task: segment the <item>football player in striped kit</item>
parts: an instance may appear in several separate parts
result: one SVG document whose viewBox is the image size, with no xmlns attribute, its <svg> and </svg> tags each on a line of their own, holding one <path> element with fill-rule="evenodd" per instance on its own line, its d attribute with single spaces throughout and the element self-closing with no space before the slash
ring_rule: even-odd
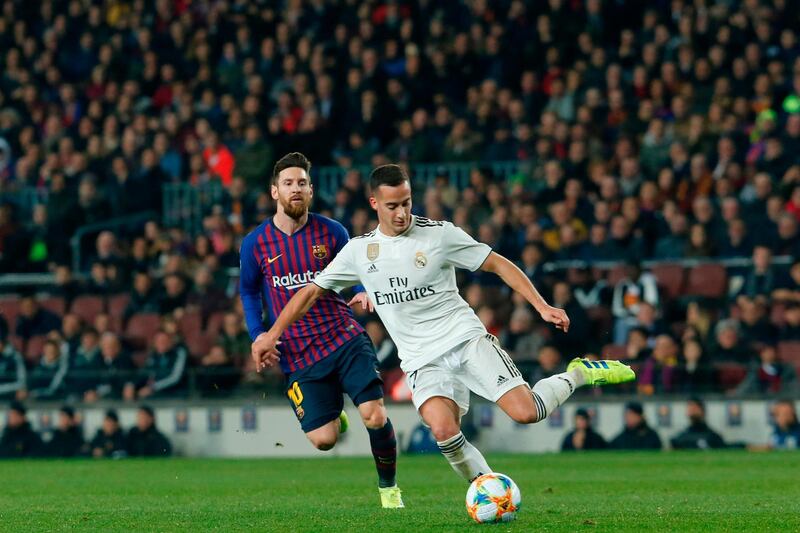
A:
<svg viewBox="0 0 800 533">
<path fill-rule="evenodd" d="M 321 450 L 332 449 L 341 433 L 347 429 L 347 419 L 343 410 L 343 393 L 347 393 L 357 407 L 368 432 L 379 479 L 379 491 L 383 508 L 403 508 L 400 490 L 396 484 L 396 438 L 383 402 L 383 391 L 374 348 L 362 327 L 354 318 L 349 305 L 359 303 L 366 308 L 372 306 L 365 293 L 361 291 L 348 303 L 335 292 L 324 295 L 307 308 L 303 318 L 281 332 L 281 355 L 265 361 L 270 365 L 279 364 L 286 377 L 286 394 L 305 433 L 314 446 Z M 255 348 L 266 336 L 262 310 L 266 307 L 269 322 L 273 323 L 293 295 L 312 281 L 336 256 L 348 242 L 348 233 L 340 223 L 309 211 L 313 193 L 310 175 L 311 164 L 303 154 L 295 152 L 282 157 L 273 168 L 271 194 L 277 205 L 277 213 L 244 237 L 240 252 L 240 292 L 248 329 Z"/>
</svg>

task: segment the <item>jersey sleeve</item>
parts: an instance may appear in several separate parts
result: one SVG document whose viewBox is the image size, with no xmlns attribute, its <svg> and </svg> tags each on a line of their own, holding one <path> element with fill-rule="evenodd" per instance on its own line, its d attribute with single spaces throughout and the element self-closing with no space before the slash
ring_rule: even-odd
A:
<svg viewBox="0 0 800 533">
<path fill-rule="evenodd" d="M 353 245 L 351 241 L 342 247 L 325 269 L 314 278 L 313 283 L 324 289 L 339 292 L 346 288 L 356 285 L 360 280 L 354 264 L 352 258 Z"/>
<path fill-rule="evenodd" d="M 341 223 L 333 222 L 332 231 L 335 239 L 334 256 L 338 255 L 344 247 L 350 241 L 349 235 L 345 227 Z M 365 292 L 365 290 L 363 286 L 359 284 L 353 286 L 353 293 Z"/>
<path fill-rule="evenodd" d="M 263 322 L 262 293 L 262 284 L 263 280 L 259 266 L 253 252 L 252 239 L 245 238 L 240 249 L 240 279 L 239 290 L 249 334 L 251 339 L 255 340 L 258 335 L 266 331 Z"/>
<path fill-rule="evenodd" d="M 446 262 L 455 267 L 475 271 L 481 266 L 492 251 L 491 247 L 477 241 L 460 228 L 448 222 L 444 224 L 441 246 Z"/>
</svg>

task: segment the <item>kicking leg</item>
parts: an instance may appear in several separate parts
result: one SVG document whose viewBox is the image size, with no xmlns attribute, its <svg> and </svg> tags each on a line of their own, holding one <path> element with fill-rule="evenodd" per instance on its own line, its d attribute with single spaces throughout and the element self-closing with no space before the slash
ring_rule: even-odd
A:
<svg viewBox="0 0 800 533">
<path fill-rule="evenodd" d="M 469 482 L 481 475 L 492 471 L 480 451 L 467 441 L 460 430 L 459 413 L 459 407 L 454 401 L 448 398 L 437 396 L 426 400 L 419 409 L 420 414 L 425 422 L 429 426 L 440 449 L 454 470 Z"/>
<path fill-rule="evenodd" d="M 515 421 L 526 424 L 544 420 L 548 415 L 565 402 L 578 387 L 586 385 L 600 385 L 624 383 L 635 379 L 635 374 L 629 367 L 617 361 L 592 361 L 576 358 L 569 365 L 566 372 L 551 376 L 539 381 L 531 388 L 526 385 L 520 385 L 504 394 L 496 403 Z"/>
</svg>

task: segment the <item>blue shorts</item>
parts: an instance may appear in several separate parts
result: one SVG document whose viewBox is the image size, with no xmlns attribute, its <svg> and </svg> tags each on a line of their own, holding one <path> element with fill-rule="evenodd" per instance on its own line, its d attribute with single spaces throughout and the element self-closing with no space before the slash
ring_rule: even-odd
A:
<svg viewBox="0 0 800 533">
<path fill-rule="evenodd" d="M 286 395 L 299 421 L 304 432 L 308 433 L 338 418 L 343 408 L 343 393 L 347 393 L 356 406 L 367 401 L 383 398 L 382 380 L 377 369 L 377 359 L 373 345 L 366 334 L 362 334 L 350 340 L 333 353 L 310 366 L 287 375 Z"/>
</svg>

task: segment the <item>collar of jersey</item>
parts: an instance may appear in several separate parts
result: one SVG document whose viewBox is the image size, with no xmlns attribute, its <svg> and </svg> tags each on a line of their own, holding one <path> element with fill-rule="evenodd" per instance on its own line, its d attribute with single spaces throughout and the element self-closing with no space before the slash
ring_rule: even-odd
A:
<svg viewBox="0 0 800 533">
<path fill-rule="evenodd" d="M 274 215 L 269 218 L 269 224 L 271 224 L 275 231 L 276 231 L 281 235 L 287 238 L 291 238 L 297 235 L 306 228 L 310 225 L 313 213 L 309 212 L 306 224 L 299 228 L 292 234 L 287 234 L 276 225 L 274 221 Z"/>
<path fill-rule="evenodd" d="M 411 215 L 411 220 L 409 225 L 406 230 L 399 234 L 394 236 L 389 236 L 383 233 L 380 228 L 380 224 L 376 228 L 376 234 L 380 237 L 386 239 L 394 239 L 403 236 L 407 235 L 415 225 L 416 215 Z"/>
</svg>

